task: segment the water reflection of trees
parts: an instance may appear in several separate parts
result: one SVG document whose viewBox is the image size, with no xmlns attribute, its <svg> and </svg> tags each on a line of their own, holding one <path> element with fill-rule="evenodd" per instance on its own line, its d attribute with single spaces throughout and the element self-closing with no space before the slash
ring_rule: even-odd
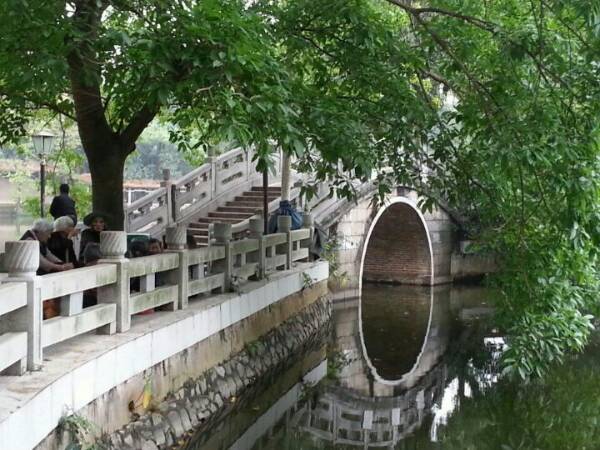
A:
<svg viewBox="0 0 600 450">
<path fill-rule="evenodd" d="M 453 450 L 541 449 L 548 450 L 591 450 L 598 449 L 600 445 L 600 380 L 598 376 L 600 347 L 597 343 L 583 355 L 560 367 L 554 368 L 544 380 L 524 386 L 508 380 L 501 380 L 494 388 L 481 392 L 474 392 L 470 398 L 464 399 L 460 413 L 450 418 L 440 437 L 444 449 Z"/>
</svg>

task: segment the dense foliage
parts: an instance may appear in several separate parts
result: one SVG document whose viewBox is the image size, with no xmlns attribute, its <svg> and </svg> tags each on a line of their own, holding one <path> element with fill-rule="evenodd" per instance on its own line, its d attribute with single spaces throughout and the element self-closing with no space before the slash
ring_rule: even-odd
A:
<svg viewBox="0 0 600 450">
<path fill-rule="evenodd" d="M 0 42 L 0 139 L 17 137 L 33 107 L 42 107 L 75 118 L 94 180 L 94 207 L 111 208 L 119 225 L 117 200 L 125 158 L 134 150 L 137 138 L 159 112 L 175 125 L 170 139 L 189 153 L 223 139 L 259 148 L 258 170 L 266 169 L 273 141 L 298 156 L 298 168 L 333 182 L 340 195 L 353 195 L 353 179 L 377 179 L 381 198 L 399 183 L 427 194 L 426 207 L 443 200 L 462 218 L 462 226 L 486 248 L 498 255 L 502 274 L 496 279 L 504 294 L 499 317 L 511 338 L 505 366 L 526 378 L 544 372 L 550 364 L 586 343 L 597 295 L 596 250 L 599 237 L 598 184 L 599 38 L 599 8 L 587 0 L 552 0 L 528 1 L 435 0 L 416 2 L 397 0 L 259 1 L 215 0 L 167 2 L 163 0 L 123 0 L 27 2 L 8 0 L 0 15 L 4 38 Z"/>
<path fill-rule="evenodd" d="M 14 139 L 24 131 L 24 124 L 36 108 L 45 108 L 75 120 L 92 175 L 94 208 L 108 213 L 109 223 L 115 230 L 124 225 L 120 198 L 125 160 L 136 149 L 136 142 L 143 131 L 162 109 L 175 125 L 171 138 L 184 150 L 190 151 L 205 145 L 212 139 L 235 138 L 242 144 L 255 143 L 260 151 L 259 169 L 266 168 L 271 139 L 290 142 L 289 136 L 298 134 L 288 119 L 295 112 L 285 104 L 292 95 L 265 18 L 236 0 L 219 0 L 168 2 L 162 0 L 36 1 L 7 0 L 0 11 L 0 26 L 3 31 L 0 52 L 0 142 Z M 193 129 L 202 137 L 202 141 L 189 141 Z"/>
<path fill-rule="evenodd" d="M 563 366 L 552 368 L 545 380 L 536 382 L 527 387 L 519 386 L 512 382 L 503 381 L 498 385 L 483 392 L 474 392 L 471 398 L 461 397 L 460 411 L 450 417 L 447 426 L 441 427 L 439 448 L 454 450 L 497 450 L 539 449 L 550 450 L 577 449 L 595 449 L 600 438 L 599 416 L 600 400 L 597 394 L 600 383 L 597 374 L 598 348 L 597 343 L 584 356 L 568 362 Z"/>
<path fill-rule="evenodd" d="M 382 195 L 394 184 L 410 185 L 430 196 L 424 207 L 441 198 L 459 213 L 467 233 L 479 240 L 483 248 L 496 253 L 503 274 L 495 279 L 503 293 L 498 316 L 511 341 L 505 360 L 506 368 L 525 378 L 541 374 L 569 351 L 582 349 L 592 327 L 589 313 L 597 309 L 597 244 L 600 237 L 598 199 L 598 116 L 600 97 L 598 17 L 587 2 L 542 1 L 532 2 L 430 1 L 423 7 L 393 0 L 388 8 L 381 2 L 331 0 L 328 9 L 309 1 L 295 1 L 279 10 L 281 37 L 296 73 L 303 73 L 303 86 L 311 95 L 303 106 L 306 134 L 320 150 L 319 157 L 304 156 L 302 166 L 325 177 L 336 176 L 338 159 L 358 176 L 378 176 Z M 340 191 L 351 193 L 352 188 L 342 181 Z M 314 114 L 328 118 L 322 122 L 311 120 Z"/>
</svg>

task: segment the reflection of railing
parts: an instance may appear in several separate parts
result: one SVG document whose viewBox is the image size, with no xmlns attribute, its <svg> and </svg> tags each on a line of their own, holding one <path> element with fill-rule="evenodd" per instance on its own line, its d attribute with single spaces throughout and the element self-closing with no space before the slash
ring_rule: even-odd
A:
<svg viewBox="0 0 600 450">
<path fill-rule="evenodd" d="M 334 442 L 340 445 L 393 448 L 403 438 L 409 435 L 421 425 L 428 412 L 442 394 L 446 375 L 445 366 L 439 365 L 421 379 L 418 385 L 402 394 L 395 397 L 372 398 L 348 395 L 346 391 L 334 388 L 320 397 L 317 404 L 303 411 L 304 416 L 299 421 L 302 425 L 302 429 L 323 440 Z"/>
<path fill-rule="evenodd" d="M 109 334 L 126 331 L 130 328 L 132 315 L 158 307 L 169 310 L 184 309 L 198 294 L 209 293 L 216 289 L 225 292 L 251 277 L 261 279 L 274 270 L 291 268 L 293 262 L 307 259 L 310 229 L 291 230 L 291 217 L 279 217 L 279 234 L 262 235 L 262 221 L 252 221 L 252 237 L 237 241 L 232 240 L 231 224 L 215 224 L 215 242 L 209 247 L 185 250 L 187 232 L 184 226 L 167 228 L 167 253 L 128 260 L 124 256 L 127 248 L 125 232 L 102 232 L 100 246 L 104 259 L 98 265 L 42 276 L 35 276 L 39 263 L 39 245 L 37 241 L 23 241 L 7 242 L 4 262 L 8 275 L 0 280 L 0 371 L 9 368 L 11 373 L 22 374 L 26 368 L 33 370 L 41 366 L 44 348 L 78 335 L 94 330 Z M 61 316 L 42 321 L 42 304 L 53 299 L 61 299 Z M 97 299 L 97 305 L 83 308 L 84 293 Z"/>
<path fill-rule="evenodd" d="M 171 181 L 166 170 L 166 176 L 160 188 L 148 194 L 126 207 L 125 214 L 125 227 L 128 232 L 143 232 L 155 235 L 163 234 L 168 226 L 188 223 L 200 214 L 212 210 L 222 202 L 242 193 L 246 189 L 259 183 L 262 179 L 262 174 L 256 171 L 252 162 L 254 151 L 237 148 L 217 157 L 209 157 L 206 163 L 191 172 L 176 180 Z M 280 175 L 280 159 L 277 153 L 274 166 L 275 170 L 271 175 L 271 181 L 277 181 Z"/>
<path fill-rule="evenodd" d="M 324 360 L 316 367 L 302 377 L 302 382 L 297 383 L 291 388 L 281 397 L 246 430 L 229 448 L 229 450 L 249 450 L 255 447 L 255 445 L 264 435 L 271 436 L 279 421 L 286 420 L 285 419 L 289 412 L 293 412 L 305 394 L 307 387 L 313 386 L 319 382 L 325 377 L 327 370 L 327 360 Z M 285 423 L 286 428 L 290 424 L 288 419 Z M 286 434 L 288 434 L 292 431 L 286 429 Z"/>
</svg>

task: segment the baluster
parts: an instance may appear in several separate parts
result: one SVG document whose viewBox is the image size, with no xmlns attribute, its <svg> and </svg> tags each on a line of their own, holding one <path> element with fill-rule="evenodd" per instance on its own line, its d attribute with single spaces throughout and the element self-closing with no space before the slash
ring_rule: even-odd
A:
<svg viewBox="0 0 600 450">
<path fill-rule="evenodd" d="M 161 206 L 166 206 L 166 215 L 165 213 L 166 221 L 165 226 L 169 226 L 171 224 L 175 221 L 174 215 L 174 211 L 172 193 L 172 184 L 170 169 L 163 169 L 163 179 L 160 184 L 161 187 L 165 189 L 165 195 L 160 197 L 163 202 L 159 202 Z"/>
<path fill-rule="evenodd" d="M 267 270 L 266 263 L 266 250 L 264 232 L 264 226 L 262 218 L 253 218 L 249 220 L 250 235 L 252 239 L 258 239 L 258 254 L 257 258 L 258 266 L 258 275 L 259 279 L 264 279 Z"/>
<path fill-rule="evenodd" d="M 217 168 L 216 159 L 213 154 L 213 150 L 211 148 L 209 151 L 209 156 L 207 159 L 207 163 L 210 164 L 210 177 L 211 181 L 210 190 L 210 199 L 214 199 L 216 195 L 217 187 Z"/>
<path fill-rule="evenodd" d="M 179 255 L 179 265 L 177 269 L 168 272 L 167 277 L 169 283 L 178 285 L 178 305 L 180 309 L 185 309 L 188 305 L 189 290 L 188 286 L 189 278 L 188 268 L 189 254 L 186 249 L 187 233 L 187 228 L 182 225 L 180 226 L 167 228 L 166 233 L 166 242 L 168 251 Z"/>
<path fill-rule="evenodd" d="M 313 223 L 313 219 L 312 214 L 308 213 L 303 213 L 303 228 L 309 228 L 310 232 L 309 238 L 304 240 L 300 241 L 300 248 L 308 248 L 308 254 L 307 261 L 311 261 L 312 259 L 311 253 L 311 249 L 313 241 L 314 232 Z"/>
<path fill-rule="evenodd" d="M 129 260 L 124 257 L 127 250 L 127 241 L 125 232 L 117 231 L 105 231 L 100 233 L 100 247 L 103 258 L 98 263 L 108 263 L 116 265 L 116 282 L 112 284 L 104 286 L 98 288 L 98 303 L 116 303 L 116 331 L 121 332 L 127 331 L 130 327 L 131 319 L 129 305 L 130 291 L 128 271 Z M 98 331 L 110 334 L 113 330 L 114 325 L 110 324 Z"/>
<path fill-rule="evenodd" d="M 245 171 L 246 178 L 248 181 L 251 177 L 251 155 L 250 150 L 245 149 L 244 151 L 245 161 L 246 162 Z"/>
<path fill-rule="evenodd" d="M 214 235 L 217 245 L 223 245 L 225 249 L 225 256 L 224 260 L 218 262 L 217 268 L 223 271 L 224 275 L 224 280 L 223 291 L 225 292 L 229 291 L 231 284 L 232 267 L 233 263 L 231 244 L 232 232 L 232 228 L 231 224 L 225 223 L 214 223 Z"/>
<path fill-rule="evenodd" d="M 293 249 L 292 244 L 293 244 L 291 230 L 291 216 L 278 216 L 277 221 L 278 232 L 286 234 L 286 243 L 283 245 L 286 256 L 286 260 L 285 269 L 290 269 L 292 266 Z"/>
<path fill-rule="evenodd" d="M 70 316 L 78 314 L 82 312 L 83 308 L 83 292 L 78 292 L 61 297 L 60 302 L 60 312 L 61 316 Z"/>
<path fill-rule="evenodd" d="M 26 365 L 28 370 L 40 370 L 43 359 L 41 340 L 42 322 L 42 306 L 40 291 L 41 278 L 35 274 L 39 266 L 39 241 L 14 241 L 5 243 L 4 265 L 8 272 L 8 276 L 2 282 L 25 282 L 27 286 L 27 306 L 10 313 L 10 320 L 2 322 L 2 326 L 7 331 L 27 333 L 27 358 Z M 21 375 L 24 371 L 24 365 L 21 361 L 8 368 L 8 372 Z"/>
</svg>

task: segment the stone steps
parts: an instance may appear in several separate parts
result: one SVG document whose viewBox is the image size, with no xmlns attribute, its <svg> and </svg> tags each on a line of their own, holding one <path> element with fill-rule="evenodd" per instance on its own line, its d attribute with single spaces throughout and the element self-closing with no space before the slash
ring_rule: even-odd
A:
<svg viewBox="0 0 600 450">
<path fill-rule="evenodd" d="M 234 203 L 235 206 L 224 206 L 217 208 L 217 212 L 229 212 L 246 213 L 255 214 L 262 211 L 262 207 L 248 206 L 240 206 L 239 207 L 237 203 Z"/>
<path fill-rule="evenodd" d="M 254 213 L 250 212 L 229 212 L 218 211 L 214 212 L 210 212 L 208 215 L 209 218 L 213 218 L 236 219 L 240 221 L 244 220 L 254 215 Z"/>
<path fill-rule="evenodd" d="M 272 193 L 281 194 L 281 187 L 277 186 L 270 186 L 267 188 L 267 192 Z M 258 191 L 262 193 L 264 191 L 263 187 L 259 186 L 256 186 L 251 188 L 251 192 L 256 192 Z"/>
<path fill-rule="evenodd" d="M 204 217 L 196 219 L 198 223 L 202 223 L 207 224 L 220 222 L 221 223 L 229 223 L 234 224 L 239 222 L 244 219 L 240 219 L 222 218 L 216 217 Z"/>
<path fill-rule="evenodd" d="M 262 205 L 263 200 L 262 193 L 261 195 L 253 196 L 248 196 L 245 194 L 242 196 L 238 196 L 234 198 L 234 203 L 241 202 L 251 202 Z M 278 196 L 269 195 L 267 199 L 269 203 L 270 202 L 280 197 Z"/>
<path fill-rule="evenodd" d="M 227 202 L 224 206 L 218 207 L 216 211 L 211 211 L 203 217 L 196 218 L 194 222 L 188 225 L 188 234 L 193 236 L 198 246 L 208 246 L 209 224 L 218 222 L 225 223 L 236 224 L 262 212 L 264 190 L 261 186 L 256 186 Z M 281 187 L 275 186 L 269 186 L 267 189 L 267 201 L 271 202 L 279 198 L 281 193 Z"/>
<path fill-rule="evenodd" d="M 262 211 L 262 200 L 260 201 L 249 199 L 245 199 L 247 200 L 242 200 L 227 202 L 225 207 L 227 208 L 232 207 L 240 207 L 257 209 Z"/>
<path fill-rule="evenodd" d="M 249 198 L 255 198 L 262 199 L 264 195 L 262 191 L 247 191 L 242 194 L 242 197 Z M 267 193 L 268 197 L 276 198 L 280 196 L 280 193 L 277 193 L 269 191 Z"/>
</svg>

